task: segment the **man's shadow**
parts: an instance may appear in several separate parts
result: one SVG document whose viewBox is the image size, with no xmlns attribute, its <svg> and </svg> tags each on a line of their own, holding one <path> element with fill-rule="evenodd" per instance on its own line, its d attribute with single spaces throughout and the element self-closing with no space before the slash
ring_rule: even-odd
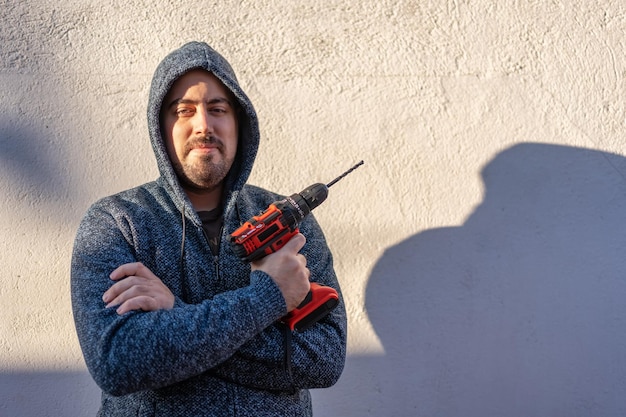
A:
<svg viewBox="0 0 626 417">
<path fill-rule="evenodd" d="M 382 357 L 350 357 L 339 387 L 346 415 L 479 417 L 490 416 L 626 416 L 626 224 L 626 157 L 592 150 L 534 143 L 519 144 L 499 154 L 481 170 L 486 192 L 483 201 L 461 226 L 430 230 L 414 236 L 386 250 L 371 273 L 366 294 L 366 310 L 385 351 Z"/>
</svg>

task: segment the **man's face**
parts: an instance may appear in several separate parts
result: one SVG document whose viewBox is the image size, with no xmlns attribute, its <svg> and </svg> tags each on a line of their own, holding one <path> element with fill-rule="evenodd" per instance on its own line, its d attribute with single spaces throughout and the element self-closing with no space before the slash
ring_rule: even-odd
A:
<svg viewBox="0 0 626 417">
<path fill-rule="evenodd" d="M 204 70 L 193 70 L 177 79 L 163 102 L 161 120 L 166 148 L 175 171 L 184 188 L 195 191 L 212 191 L 219 187 L 231 168 L 237 151 L 238 129 L 234 99 L 229 91 L 215 76 Z"/>
</svg>

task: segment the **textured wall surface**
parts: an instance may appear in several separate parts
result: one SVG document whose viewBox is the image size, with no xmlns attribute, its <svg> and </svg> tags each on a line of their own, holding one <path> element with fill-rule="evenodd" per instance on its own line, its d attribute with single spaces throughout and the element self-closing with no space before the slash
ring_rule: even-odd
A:
<svg viewBox="0 0 626 417">
<path fill-rule="evenodd" d="M 367 164 L 333 187 L 327 202 L 315 211 L 333 250 L 350 317 L 349 356 L 344 375 L 334 388 L 314 392 L 316 416 L 626 416 L 626 255 L 626 159 L 624 151 L 626 76 L 626 8 L 620 0 L 568 2 L 554 1 L 325 1 L 167 1 L 0 0 L 0 306 L 0 416 L 83 416 L 96 414 L 99 391 L 86 373 L 74 331 L 69 298 L 69 262 L 75 230 L 85 210 L 95 199 L 156 178 L 156 168 L 148 141 L 145 117 L 149 80 L 157 63 L 171 50 L 190 40 L 206 40 L 229 59 L 259 112 L 263 139 L 251 182 L 287 194 L 315 182 L 326 182 L 362 158 Z"/>
</svg>

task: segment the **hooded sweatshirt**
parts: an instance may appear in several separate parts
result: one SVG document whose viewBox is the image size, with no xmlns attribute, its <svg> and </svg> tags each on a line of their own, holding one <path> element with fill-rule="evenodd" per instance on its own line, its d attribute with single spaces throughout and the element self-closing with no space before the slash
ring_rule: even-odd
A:
<svg viewBox="0 0 626 417">
<path fill-rule="evenodd" d="M 309 389 L 329 387 L 337 381 L 343 369 L 346 352 L 346 314 L 331 255 L 320 227 L 311 214 L 299 226 L 307 241 L 301 253 L 306 256 L 312 280 L 337 289 L 341 302 L 330 314 L 307 330 L 291 332 L 279 321 L 286 313 L 286 304 L 278 287 L 265 272 L 253 271 L 233 253 L 227 236 L 244 222 L 283 197 L 247 183 L 259 145 L 259 131 L 256 113 L 249 99 L 241 89 L 232 69 L 224 58 L 205 43 L 192 42 L 171 53 L 158 66 L 152 81 L 148 106 L 148 128 L 160 175 L 156 180 L 98 201 L 89 208 L 77 231 L 71 263 L 71 292 L 75 325 L 86 364 L 92 376 L 103 392 L 99 416 L 309 416 L 312 410 Z M 182 188 L 169 159 L 159 123 L 162 103 L 173 82 L 186 72 L 199 68 L 211 72 L 232 92 L 240 108 L 237 157 L 225 181 L 223 201 L 224 223 L 218 255 L 213 255 L 203 231 L 201 221 Z M 119 265 L 140 261 L 175 294 L 175 308 L 145 312 L 135 310 L 119 316 L 115 307 L 106 308 L 101 296 L 114 282 L 108 277 Z"/>
</svg>

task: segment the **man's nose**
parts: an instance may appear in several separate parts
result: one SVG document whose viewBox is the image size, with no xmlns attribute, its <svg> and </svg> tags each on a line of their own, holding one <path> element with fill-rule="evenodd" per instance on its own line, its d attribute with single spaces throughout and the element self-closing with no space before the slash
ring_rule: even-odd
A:
<svg viewBox="0 0 626 417">
<path fill-rule="evenodd" d="M 197 135 L 205 135 L 212 130 L 212 124 L 208 112 L 204 109 L 198 109 L 194 117 L 194 133 Z"/>
</svg>

